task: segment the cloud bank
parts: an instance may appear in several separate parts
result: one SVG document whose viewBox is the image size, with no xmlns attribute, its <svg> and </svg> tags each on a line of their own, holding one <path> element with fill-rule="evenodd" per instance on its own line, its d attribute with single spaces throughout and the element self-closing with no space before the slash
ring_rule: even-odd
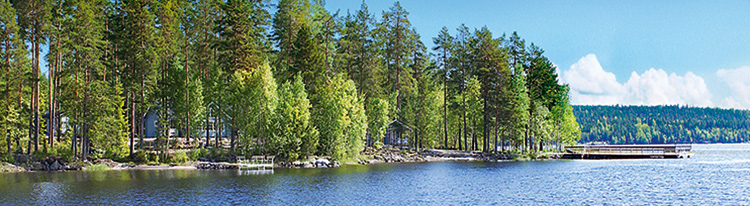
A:
<svg viewBox="0 0 750 206">
<path fill-rule="evenodd" d="M 726 108 L 731 108 L 750 109 L 750 66 L 745 66 L 735 69 L 721 69 L 716 72 L 716 75 L 725 82 L 730 89 L 731 95 L 723 99 L 720 106 Z"/>
<path fill-rule="evenodd" d="M 681 76 L 674 73 L 668 74 L 665 70 L 652 68 L 640 74 L 632 72 L 630 78 L 624 83 L 617 82 L 615 74 L 605 71 L 594 54 L 587 54 L 576 63 L 570 66 L 570 69 L 562 72 L 562 81 L 570 84 L 571 104 L 596 105 L 612 105 L 616 104 L 629 105 L 686 105 L 706 107 L 713 107 L 712 97 L 703 78 L 691 72 Z M 750 79 L 741 85 L 736 87 L 750 92 Z M 750 67 L 743 71 L 750 75 Z M 750 98 L 735 101 L 745 101 L 750 102 Z M 737 72 L 726 70 L 727 75 L 731 76 L 730 72 Z"/>
</svg>

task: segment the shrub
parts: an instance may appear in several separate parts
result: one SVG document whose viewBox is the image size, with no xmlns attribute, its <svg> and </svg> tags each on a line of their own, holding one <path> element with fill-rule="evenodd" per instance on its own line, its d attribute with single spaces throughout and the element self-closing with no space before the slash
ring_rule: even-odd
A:
<svg viewBox="0 0 750 206">
<path fill-rule="evenodd" d="M 192 150 L 188 152 L 188 156 L 189 160 L 193 161 L 197 161 L 198 159 L 206 155 L 207 150 L 203 149 L 195 149 L 197 150 Z"/>
<path fill-rule="evenodd" d="M 184 163 L 188 161 L 189 160 L 188 157 L 187 153 L 183 150 L 178 150 L 180 151 L 176 151 L 175 155 L 172 157 L 172 161 L 170 162 L 177 163 Z"/>
<path fill-rule="evenodd" d="M 380 150 L 383 146 L 383 143 L 378 141 L 379 142 L 375 142 L 373 145 L 373 146 L 376 150 Z"/>
<path fill-rule="evenodd" d="M 131 156 L 131 160 L 136 163 L 146 163 L 148 160 L 147 154 L 145 152 L 139 151 L 137 152 L 136 152 Z"/>
<path fill-rule="evenodd" d="M 15 159 L 12 154 L 5 154 L 1 156 L 0 162 L 14 163 L 15 161 Z"/>
<path fill-rule="evenodd" d="M 148 162 L 148 164 L 159 164 L 159 155 L 155 153 L 148 153 L 146 158 Z"/>
</svg>

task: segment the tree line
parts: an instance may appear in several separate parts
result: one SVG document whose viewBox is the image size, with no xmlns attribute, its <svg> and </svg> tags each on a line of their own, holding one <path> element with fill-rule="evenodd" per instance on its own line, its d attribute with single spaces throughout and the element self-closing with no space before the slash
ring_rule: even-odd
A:
<svg viewBox="0 0 750 206">
<path fill-rule="evenodd" d="M 229 128 L 229 151 L 239 154 L 274 154 L 293 159 L 314 155 L 327 155 L 340 159 L 354 157 L 367 146 L 381 147 L 387 124 L 396 119 L 415 128 L 408 141 L 411 148 L 445 148 L 494 152 L 508 150 L 538 151 L 578 141 L 580 131 L 568 99 L 568 87 L 558 82 L 555 67 L 537 45 L 527 43 L 514 32 L 510 35 L 494 35 L 486 27 L 474 29 L 461 25 L 453 32 L 444 27 L 433 41 L 434 47 L 428 49 L 408 19 L 409 13 L 397 2 L 381 15 L 372 14 L 364 2 L 358 11 L 332 13 L 324 9 L 324 1 L 284 0 L 273 3 L 261 0 L 1 0 L 0 5 L 2 75 L 0 79 L 3 139 L 6 154 L 16 152 L 119 158 L 144 150 L 144 117 L 151 113 L 158 115 L 157 151 L 165 151 L 178 146 L 169 128 L 176 128 L 188 145 L 218 148 L 222 146 L 221 132 L 209 136 L 209 128 Z M 40 57 L 48 61 L 46 75 L 40 75 Z"/>
<path fill-rule="evenodd" d="M 582 129 L 581 142 L 604 142 L 612 144 L 663 144 L 686 143 L 741 143 L 750 141 L 750 111 L 745 110 L 689 107 L 675 105 L 661 106 L 617 106 L 574 106 L 574 111 Z"/>
</svg>

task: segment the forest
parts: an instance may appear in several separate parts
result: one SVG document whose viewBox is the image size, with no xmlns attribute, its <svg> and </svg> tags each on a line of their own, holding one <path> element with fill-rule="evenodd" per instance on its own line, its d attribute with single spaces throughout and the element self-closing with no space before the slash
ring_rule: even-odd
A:
<svg viewBox="0 0 750 206">
<path fill-rule="evenodd" d="M 124 159 L 142 152 L 168 154 L 170 150 L 223 150 L 236 155 L 269 154 L 292 160 L 322 154 L 337 159 L 354 158 L 367 147 L 381 147 L 387 124 L 396 119 L 414 128 L 408 143 L 410 148 L 440 148 L 492 152 L 549 150 L 579 141 L 580 130 L 568 98 L 568 87 L 557 80 L 556 67 L 538 46 L 527 42 L 516 33 L 498 35 L 487 28 L 469 28 L 461 24 L 454 30 L 445 27 L 426 45 L 409 20 L 409 12 L 397 2 L 386 11 L 372 13 L 363 1 L 360 10 L 328 12 L 320 0 L 155 0 L 0 0 L 0 94 L 1 151 L 5 154 L 18 153 L 71 157 Z M 144 142 L 145 119 L 150 114 L 158 115 L 158 135 L 151 148 Z M 228 141 L 224 143 L 221 130 L 214 136 L 208 131 L 213 128 L 227 128 Z"/>
<path fill-rule="evenodd" d="M 673 105 L 667 106 L 617 106 L 573 106 L 575 115 L 581 127 L 581 142 L 605 142 L 611 144 L 662 144 L 685 143 L 742 143 L 750 141 L 750 111 L 746 110 L 689 107 Z"/>
</svg>

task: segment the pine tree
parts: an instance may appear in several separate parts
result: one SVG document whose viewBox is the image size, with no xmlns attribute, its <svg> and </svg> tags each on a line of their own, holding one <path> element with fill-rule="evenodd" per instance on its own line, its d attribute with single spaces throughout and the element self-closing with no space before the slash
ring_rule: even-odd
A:
<svg viewBox="0 0 750 206">
<path fill-rule="evenodd" d="M 448 79 L 450 67 L 449 63 L 451 55 L 453 41 L 454 41 L 447 28 L 443 27 L 439 33 L 438 36 L 433 38 L 433 42 L 435 45 L 432 49 L 437 52 L 437 60 L 441 67 L 441 72 L 440 77 L 442 77 L 443 85 L 443 128 L 444 136 L 442 148 L 449 148 L 448 139 L 448 120 L 447 105 L 448 97 L 447 99 L 448 89 Z"/>
<path fill-rule="evenodd" d="M 20 28 L 16 21 L 16 11 L 9 2 L 4 0 L 0 2 L 0 45 L 2 45 L 2 50 L 0 50 L 0 93 L 2 97 L 0 107 L 3 108 L 0 114 L 2 121 L 2 130 L 0 134 L 3 134 L 0 138 L 6 140 L 1 142 L 7 147 L 8 154 L 12 152 L 13 139 L 16 141 L 17 150 L 21 149 L 19 143 L 25 127 L 23 126 L 25 122 L 23 117 L 28 116 L 23 114 L 23 108 L 22 97 L 24 96 L 23 89 L 24 80 L 29 69 L 26 65 L 28 63 L 26 47 L 20 34 Z"/>
<path fill-rule="evenodd" d="M 201 0 L 192 2 L 187 15 L 187 37 L 191 43 L 191 47 L 185 47 L 193 52 L 187 52 L 192 64 L 193 72 L 187 72 L 194 74 L 188 76 L 196 76 L 194 81 L 190 81 L 188 85 L 194 85 L 189 88 L 198 88 L 195 95 L 190 95 L 188 98 L 196 100 L 190 100 L 190 105 L 197 105 L 199 99 L 202 102 L 201 109 L 196 108 L 195 112 L 204 114 L 202 120 L 195 119 L 196 122 L 201 121 L 204 128 L 205 139 L 204 146 L 206 149 L 210 144 L 210 125 L 220 121 L 211 122 L 211 117 L 215 120 L 220 120 L 214 111 L 218 111 L 218 95 L 221 88 L 218 86 L 220 74 L 217 59 L 217 47 L 213 46 L 219 41 L 218 34 L 214 29 L 221 13 L 218 2 L 214 0 L 208 1 Z M 216 137 L 215 146 L 218 146 L 219 138 L 221 130 L 217 130 Z M 194 121 L 186 121 L 190 123 Z M 192 129 L 188 128 L 188 132 Z"/>
<path fill-rule="evenodd" d="M 462 120 L 462 128 L 460 128 L 458 144 L 459 150 L 469 150 L 468 141 L 468 135 L 467 112 L 466 99 L 467 83 L 471 76 L 472 72 L 471 63 L 472 59 L 470 51 L 471 47 L 470 46 L 471 34 L 469 30 L 465 25 L 462 25 L 457 29 L 458 33 L 454 39 L 454 48 L 452 62 L 454 66 L 452 71 L 450 71 L 452 80 L 451 80 L 457 90 L 459 97 L 458 109 Z"/>
<path fill-rule="evenodd" d="M 122 17 L 123 33 L 121 41 L 122 42 L 121 57 L 125 66 L 121 74 L 126 93 L 129 93 L 130 102 L 129 109 L 131 124 L 131 148 L 133 140 L 137 134 L 139 141 L 139 149 L 143 149 L 143 140 L 144 136 L 143 119 L 151 106 L 153 95 L 155 91 L 157 60 L 157 52 L 154 46 L 155 40 L 155 16 L 149 8 L 155 8 L 151 1 L 141 0 L 125 0 L 118 15 Z"/>
<path fill-rule="evenodd" d="M 483 151 L 488 152 L 490 148 L 490 134 L 492 118 L 496 111 L 496 106 L 493 102 L 499 102 L 498 93 L 502 91 L 501 86 L 503 76 L 509 75 L 508 70 L 503 69 L 508 67 L 506 63 L 507 62 L 505 54 L 501 49 L 501 40 L 493 38 L 491 32 L 484 26 L 481 30 L 476 30 L 471 44 L 472 48 L 471 54 L 473 59 L 472 63 L 474 74 L 480 82 L 481 86 L 482 110 L 482 123 Z"/>
<path fill-rule="evenodd" d="M 381 40 L 384 47 L 383 50 L 384 57 L 388 72 L 386 85 L 390 86 L 389 92 L 397 94 L 396 95 L 394 110 L 400 111 L 402 103 L 401 94 L 405 92 L 401 91 L 402 84 L 407 84 L 411 81 L 408 77 L 410 73 L 408 65 L 411 64 L 408 58 L 413 53 L 410 49 L 414 48 L 414 42 L 409 40 L 413 38 L 412 27 L 410 22 L 407 17 L 409 13 L 401 7 L 400 3 L 396 1 L 389 11 L 383 13 L 382 21 L 380 25 L 379 32 L 381 36 Z"/>
<path fill-rule="evenodd" d="M 518 142 L 526 142 L 525 135 L 528 127 L 529 117 L 529 113 L 528 113 L 530 101 L 527 88 L 526 87 L 526 76 L 522 67 L 519 63 L 514 68 L 514 73 L 511 85 L 510 86 L 511 99 L 510 110 L 510 128 L 509 130 L 511 141 L 515 142 L 518 147 Z"/>
<path fill-rule="evenodd" d="M 218 56 L 218 64 L 221 69 L 219 88 L 232 86 L 234 76 L 237 71 L 241 71 L 245 73 L 255 73 L 254 69 L 264 67 L 263 65 L 267 60 L 266 54 L 271 50 L 267 38 L 266 28 L 269 22 L 269 15 L 267 11 L 263 9 L 265 6 L 262 0 L 243 1 L 237 0 L 230 0 L 220 5 L 222 15 L 217 23 L 216 30 L 220 37 L 216 45 Z M 219 106 L 224 113 L 229 114 L 229 120 L 232 127 L 230 144 L 233 151 L 237 132 L 237 118 L 244 115 L 236 110 L 242 105 L 236 105 L 237 99 L 244 98 L 240 96 L 234 96 L 220 90 L 215 95 L 219 96 Z"/>
<path fill-rule="evenodd" d="M 303 25 L 299 30 L 293 46 L 293 50 L 292 67 L 287 68 L 287 72 L 299 73 L 303 79 L 303 81 L 308 88 L 309 93 L 315 95 L 317 94 L 316 90 L 328 80 L 323 65 L 323 56 L 319 49 L 318 45 L 314 40 L 307 26 Z"/>
<path fill-rule="evenodd" d="M 33 130 L 31 134 L 33 137 L 34 146 L 33 150 L 38 152 L 40 127 L 39 101 L 40 103 L 39 94 L 39 69 L 41 49 L 41 45 L 46 44 L 46 40 L 48 36 L 48 27 L 50 15 L 49 1 L 39 0 L 17 0 L 12 3 L 18 14 L 18 24 L 20 27 L 20 33 L 23 39 L 29 43 L 31 51 L 32 63 L 31 61 L 32 71 L 31 81 L 32 83 L 32 111 L 30 115 L 33 119 Z"/>
<path fill-rule="evenodd" d="M 299 66 L 295 65 L 294 59 L 298 49 L 295 46 L 296 39 L 301 36 L 304 38 L 311 35 L 309 30 L 311 14 L 309 10 L 311 6 L 308 0 L 281 0 L 277 5 L 277 11 L 272 20 L 273 30 L 271 33 L 271 38 L 278 50 L 275 57 L 274 64 L 274 72 L 280 82 L 284 82 L 289 79 L 295 76 L 300 69 Z M 303 27 L 307 27 L 307 34 L 300 35 L 299 30 Z"/>
</svg>

